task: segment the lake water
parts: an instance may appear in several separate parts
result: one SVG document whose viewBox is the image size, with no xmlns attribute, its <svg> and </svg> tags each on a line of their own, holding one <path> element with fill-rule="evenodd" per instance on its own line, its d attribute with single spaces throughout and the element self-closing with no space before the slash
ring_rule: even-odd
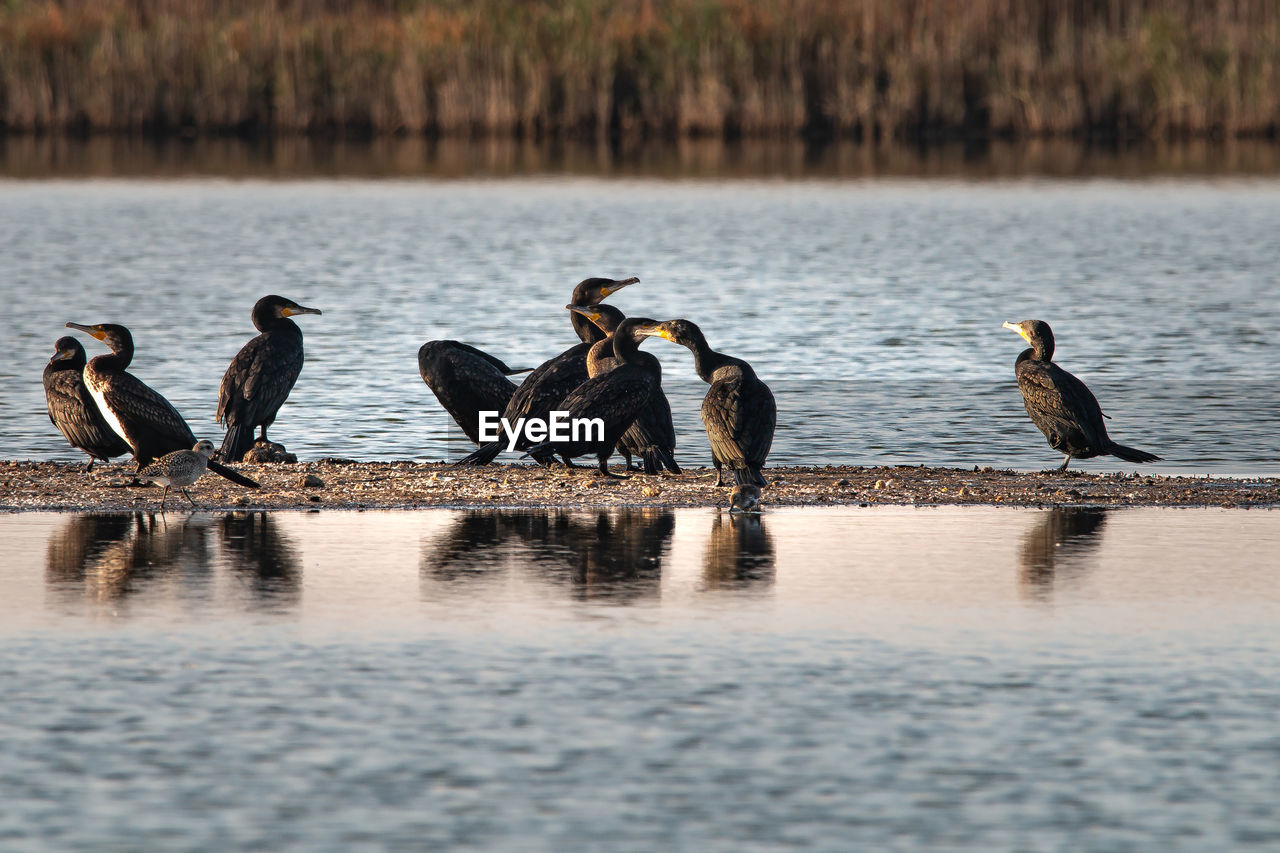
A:
<svg viewBox="0 0 1280 853">
<path fill-rule="evenodd" d="M 200 437 L 220 437 L 213 419 L 219 381 L 231 357 L 253 333 L 248 312 L 256 298 L 275 291 L 324 310 L 324 317 L 301 317 L 307 344 L 307 367 L 271 434 L 304 458 L 423 459 L 456 458 L 450 421 L 417 375 L 416 350 L 427 339 L 456 338 L 484 348 L 513 364 L 534 366 L 574 341 L 563 306 L 578 279 L 597 274 L 643 280 L 612 299 L 626 313 L 693 319 L 716 347 L 749 360 L 779 396 L 779 428 L 771 460 L 776 464 L 877 463 L 1047 468 L 1061 461 L 1026 418 L 1011 372 L 1022 342 L 1000 323 L 1038 316 L 1055 328 L 1059 362 L 1088 382 L 1109 414 L 1115 439 L 1166 457 L 1151 472 L 1280 475 L 1280 266 L 1280 184 L 1274 176 L 1135 180 L 744 179 L 723 181 L 543 175 L 528 177 L 391 180 L 12 180 L 0 183 L 0 292 L 5 297 L 5 358 L 0 365 L 0 456 L 22 459 L 78 459 L 48 422 L 38 376 L 66 322 L 124 322 L 139 346 L 133 371 L 176 403 Z M 703 391 L 685 350 L 652 340 L 675 409 L 683 464 L 708 463 L 697 406 Z M 1079 464 L 1086 471 L 1133 467 L 1105 458 Z"/>
<path fill-rule="evenodd" d="M 1274 849 L 1279 842 L 1280 584 L 1275 583 L 1280 512 L 1256 510 L 876 508 L 778 511 L 739 521 L 711 510 L 334 512 L 137 515 L 14 514 L 0 517 L 0 680 L 3 686 L 0 845 L 5 849 L 739 849 L 1158 850 Z"/>
</svg>

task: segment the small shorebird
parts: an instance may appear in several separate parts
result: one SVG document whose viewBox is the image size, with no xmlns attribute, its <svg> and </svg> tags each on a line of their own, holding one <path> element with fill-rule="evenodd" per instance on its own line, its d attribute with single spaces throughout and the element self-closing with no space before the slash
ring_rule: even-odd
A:
<svg viewBox="0 0 1280 853">
<path fill-rule="evenodd" d="M 754 484 L 736 485 L 730 494 L 730 513 L 750 513 L 757 514 L 763 511 L 761 503 L 761 489 Z"/>
<path fill-rule="evenodd" d="M 199 440 L 191 450 L 179 450 L 167 454 L 145 466 L 139 473 L 139 477 L 164 486 L 161 510 L 164 511 L 168 491 L 171 486 L 178 487 L 194 508 L 196 504 L 184 488 L 193 484 L 205 473 L 209 461 L 216 449 L 210 440 Z"/>
</svg>

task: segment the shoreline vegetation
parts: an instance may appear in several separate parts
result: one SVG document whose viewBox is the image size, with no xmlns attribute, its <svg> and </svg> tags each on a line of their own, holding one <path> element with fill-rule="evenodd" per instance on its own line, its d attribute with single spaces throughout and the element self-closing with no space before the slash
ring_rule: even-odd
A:
<svg viewBox="0 0 1280 853">
<path fill-rule="evenodd" d="M 685 138 L 616 146 L 585 140 L 546 140 L 435 138 L 424 136 L 383 136 L 360 139 L 297 135 L 250 138 L 227 136 L 163 137 L 132 135 L 0 134 L 0 177 L 22 179 L 63 178 L 228 178 L 278 180 L 348 177 L 357 179 L 562 177 L 712 180 L 766 178 L 833 180 L 876 178 L 947 178 L 976 179 L 1036 177 L 1060 178 L 1243 177 L 1280 174 L 1280 144 L 1267 139 L 1188 139 L 1118 146 L 1068 139 L 995 140 L 981 143 L 952 142 L 925 146 L 847 141 L 813 142 L 800 139 L 755 139 Z"/>
<path fill-rule="evenodd" d="M 604 140 L 790 138 L 926 143 L 948 140 L 1063 137 L 1123 141 L 1189 138 L 1276 138 L 1280 125 L 1280 9 L 1273 0 L 1112 0 L 852 0 L 523 0 L 350 0 L 10 0 L 0 5 L 0 130 L 8 132 L 280 135 L 337 134 Z"/>
<path fill-rule="evenodd" d="M 502 507 L 583 508 L 620 507 L 728 507 L 729 488 L 714 486 L 714 471 L 694 468 L 679 476 L 631 476 L 625 480 L 606 480 L 583 468 L 572 471 L 517 464 L 468 468 L 441 463 L 383 462 L 323 459 L 314 462 L 241 464 L 235 469 L 261 483 L 261 490 L 246 490 L 210 474 L 188 489 L 200 510 L 339 510 Z M 1280 508 L 1280 478 L 1214 478 L 1126 473 L 1042 472 L 902 466 L 859 467 L 841 466 L 802 467 L 786 466 L 766 468 L 765 508 L 975 505 L 1029 507 L 1058 506 Z M 0 461 L 0 511 L 160 511 L 161 487 L 139 484 L 130 463 L 101 464 L 88 474 L 83 463 Z M 170 496 L 169 512 L 184 513 L 193 510 L 185 499 Z"/>
</svg>

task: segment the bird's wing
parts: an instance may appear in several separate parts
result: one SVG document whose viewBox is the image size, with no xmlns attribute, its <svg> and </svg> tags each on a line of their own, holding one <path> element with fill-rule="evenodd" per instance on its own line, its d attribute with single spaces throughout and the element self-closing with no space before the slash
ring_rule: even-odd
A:
<svg viewBox="0 0 1280 853">
<path fill-rule="evenodd" d="M 702 406 L 702 416 L 713 451 L 718 458 L 725 462 L 741 461 L 756 464 L 762 464 L 770 449 L 776 422 L 776 403 L 767 386 L 757 380 L 752 381 L 741 376 L 731 376 L 714 382 L 708 392 Z"/>
<path fill-rule="evenodd" d="M 129 452 L 129 448 L 104 420 L 78 373 L 63 371 L 53 375 L 45 384 L 46 400 L 51 421 L 63 434 L 72 446 L 80 448 L 113 449 L 112 455 L 121 455 Z"/>
<path fill-rule="evenodd" d="M 1027 361 L 1021 364 L 1017 372 L 1018 384 L 1029 413 L 1040 427 L 1064 436 L 1078 430 L 1092 446 L 1103 447 L 1106 443 L 1106 432 L 1100 407 L 1092 393 L 1082 381 L 1053 363 L 1047 364 Z"/>
<path fill-rule="evenodd" d="M 521 417 L 546 417 L 547 413 L 558 406 L 570 394 L 587 380 L 586 355 L 589 345 L 579 344 L 539 366 L 517 387 L 504 412 L 504 416 L 512 422 Z"/>
<path fill-rule="evenodd" d="M 235 356 L 224 375 L 220 389 L 217 416 L 221 423 L 258 424 L 267 416 L 275 413 L 288 396 L 302 369 L 304 358 L 302 349 L 295 340 L 287 337 L 262 334 L 249 341 Z"/>
<path fill-rule="evenodd" d="M 169 401 L 149 386 L 128 372 L 113 375 L 106 393 L 114 414 L 121 423 L 130 442 L 135 448 L 141 444 L 158 448 L 157 456 L 174 450 L 189 449 L 195 444 L 194 435 L 183 417 Z"/>
<path fill-rule="evenodd" d="M 654 386 L 652 377 L 644 372 L 618 369 L 586 381 L 564 399 L 560 407 L 568 412 L 570 419 L 581 418 L 599 418 L 604 422 L 606 436 L 615 430 L 621 431 L 633 422 L 640 411 L 647 405 Z"/>
</svg>

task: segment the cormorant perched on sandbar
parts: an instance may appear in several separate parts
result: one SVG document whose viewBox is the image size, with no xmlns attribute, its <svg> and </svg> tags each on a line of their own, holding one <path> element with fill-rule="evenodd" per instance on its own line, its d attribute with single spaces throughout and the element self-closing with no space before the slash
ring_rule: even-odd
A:
<svg viewBox="0 0 1280 853">
<path fill-rule="evenodd" d="M 167 399 L 127 371 L 134 353 L 133 337 L 126 327 L 115 324 L 82 325 L 68 322 L 67 327 L 82 330 L 108 345 L 113 352 L 92 358 L 84 369 L 85 384 L 105 421 L 132 449 L 139 471 L 155 459 L 176 450 L 189 450 L 197 442 L 188 424 Z M 214 461 L 209 461 L 209 469 L 242 486 L 257 488 L 256 482 Z"/>
<path fill-rule="evenodd" d="M 628 318 L 613 332 L 612 339 L 617 364 L 613 369 L 589 379 L 562 400 L 557 408 L 566 412 L 569 425 L 580 426 L 585 422 L 598 418 L 603 427 L 602 434 L 584 429 L 568 441 L 545 441 L 529 448 L 530 455 L 542 451 L 555 452 L 568 462 L 574 457 L 591 454 L 597 456 L 599 472 L 610 477 L 622 477 L 608 471 L 607 462 L 619 439 L 648 405 L 652 394 L 660 387 L 661 369 L 656 357 L 645 358 L 638 348 L 646 330 L 654 328 L 655 322 L 641 318 Z M 591 312 L 591 306 L 572 308 L 576 312 Z"/>
<path fill-rule="evenodd" d="M 50 420 L 64 436 L 69 443 L 89 455 L 89 461 L 86 471 L 92 471 L 95 460 L 109 461 L 113 457 L 131 453 L 130 447 L 103 418 L 84 383 L 82 374 L 86 363 L 86 353 L 79 341 L 69 335 L 59 338 L 55 345 L 56 352 L 43 371 L 43 383 Z"/>
<path fill-rule="evenodd" d="M 624 456 L 627 470 L 632 470 L 631 460 L 634 455 L 641 460 L 643 473 L 651 475 L 660 474 L 664 467 L 672 473 L 683 473 L 674 458 L 676 435 L 669 401 L 660 385 L 652 395 L 649 403 L 618 441 L 617 450 Z M 621 311 L 607 304 L 591 306 L 593 312 L 583 314 L 610 336 L 606 339 L 593 344 L 587 355 L 588 376 L 593 378 L 614 368 L 617 362 L 613 349 L 612 334 L 625 318 Z M 640 350 L 639 357 L 657 360 L 650 354 Z M 647 318 L 638 318 L 651 325 L 658 322 Z"/>
<path fill-rule="evenodd" d="M 1084 383 L 1052 361 L 1056 343 L 1049 324 L 1039 320 L 1026 320 L 1016 324 L 1006 321 L 1002 326 L 1018 333 L 1032 347 L 1021 352 L 1015 363 L 1015 373 L 1027 413 L 1046 438 L 1051 447 L 1067 455 L 1059 471 L 1065 471 L 1072 458 L 1086 459 L 1102 455 L 1112 455 L 1129 462 L 1140 463 L 1160 460 L 1156 455 L 1117 444 L 1109 438 L 1103 420 L 1104 415 L 1096 399 Z"/>
<path fill-rule="evenodd" d="M 584 317 L 575 313 L 570 313 L 571 323 L 581 342 L 542 364 L 532 372 L 516 390 L 501 415 L 514 425 L 520 418 L 546 420 L 553 409 L 570 393 L 589 378 L 586 367 L 586 357 L 591 345 L 605 337 L 605 333 Z M 638 277 L 621 280 L 590 278 L 582 281 L 574 289 L 570 304 L 582 307 L 595 305 L 622 288 L 638 282 Z M 500 440 L 485 444 L 458 463 L 469 465 L 483 465 L 492 462 L 506 446 L 506 441 Z M 530 453 L 540 464 L 549 464 L 553 459 L 549 452 Z M 530 449 L 522 438 L 516 449 L 526 452 Z"/>
<path fill-rule="evenodd" d="M 165 487 L 162 496 L 161 512 L 164 512 L 168 489 L 176 486 L 194 507 L 195 503 L 186 490 L 186 486 L 194 484 L 205 472 L 209 461 L 215 451 L 214 446 L 210 440 L 199 440 L 192 449 L 175 451 L 164 455 L 145 466 L 138 472 L 141 479 L 148 479 Z"/>
<path fill-rule="evenodd" d="M 711 350 L 698 326 L 688 320 L 676 319 L 659 324 L 644 333 L 685 346 L 693 353 L 696 372 L 710 386 L 700 410 L 711 447 L 713 463 L 717 471 L 717 485 L 724 485 L 723 466 L 733 469 L 736 483 L 741 485 L 752 484 L 762 486 L 767 484 L 761 472 L 770 449 L 776 424 L 776 403 L 768 386 L 758 378 L 750 365 L 745 361 Z"/>
<path fill-rule="evenodd" d="M 472 346 L 454 340 L 440 340 L 425 342 L 417 352 L 420 375 L 441 404 L 473 443 L 479 445 L 479 413 L 483 411 L 504 411 L 517 387 L 507 376 L 527 372 L 530 368 L 513 369 L 497 358 Z"/>
<path fill-rule="evenodd" d="M 261 427 L 260 441 L 267 442 L 267 429 L 273 422 L 295 383 L 304 363 L 303 337 L 300 329 L 289 317 L 302 314 L 321 314 L 321 310 L 301 306 L 289 299 L 274 294 L 257 300 L 251 314 L 253 324 L 261 333 L 243 346 L 227 368 L 220 386 L 216 417 L 228 429 L 218 454 L 223 461 L 239 462 L 254 443 L 253 429 Z"/>
</svg>

